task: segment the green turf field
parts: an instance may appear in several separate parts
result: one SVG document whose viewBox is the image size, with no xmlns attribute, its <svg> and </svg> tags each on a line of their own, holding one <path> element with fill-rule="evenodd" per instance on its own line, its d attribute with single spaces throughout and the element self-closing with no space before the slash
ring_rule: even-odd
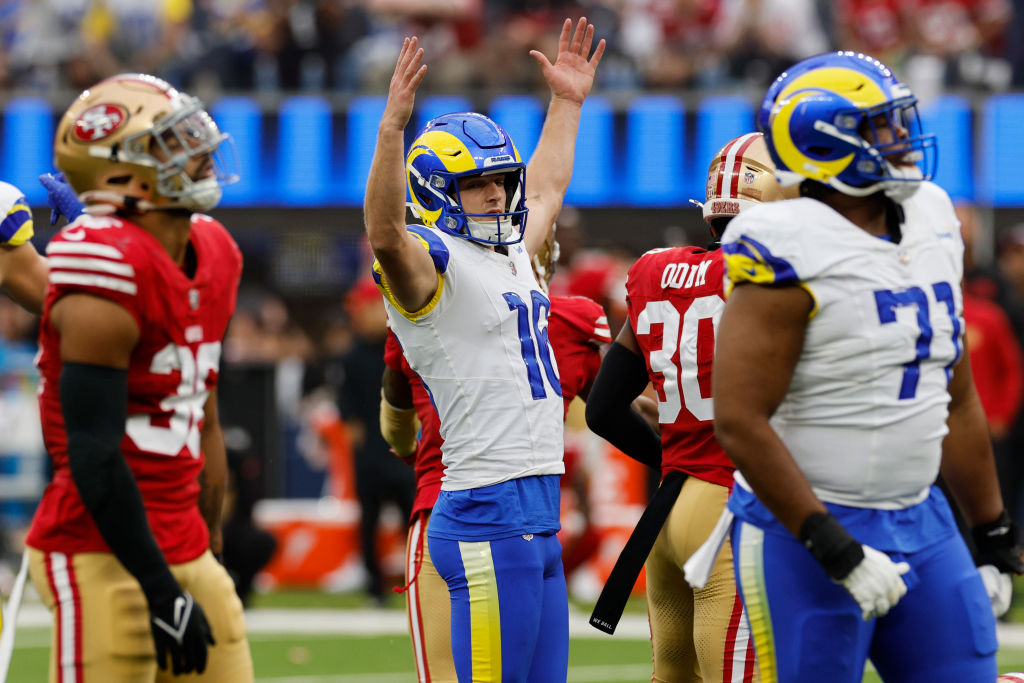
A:
<svg viewBox="0 0 1024 683">
<path fill-rule="evenodd" d="M 392 626 L 402 620 L 401 598 L 394 599 L 387 610 L 368 614 L 361 597 L 328 595 L 312 592 L 288 592 L 259 597 L 249 615 L 251 624 L 270 622 L 271 627 L 261 626 L 249 635 L 259 683 L 404 683 L 416 680 L 409 637 L 401 630 L 379 635 L 357 635 L 369 616 L 378 615 Z M 580 683 L 639 683 L 650 680 L 650 644 L 642 637 L 604 636 L 596 632 L 590 636 L 571 639 L 568 681 Z M 20 627 L 8 683 L 38 683 L 45 680 L 49 643 L 49 629 Z M 1016 638 L 1013 646 L 1005 645 L 1000 652 L 999 671 L 1024 671 L 1024 638 Z M 337 620 L 341 633 L 295 633 L 296 628 L 304 628 L 302 614 L 324 614 L 325 608 L 330 621 Z M 626 612 L 635 618 L 643 616 L 643 601 L 633 601 Z M 576 604 L 573 618 L 588 611 L 589 606 Z M 863 681 L 878 682 L 879 678 L 869 670 Z M 280 623 L 281 632 L 272 631 L 274 622 Z"/>
</svg>

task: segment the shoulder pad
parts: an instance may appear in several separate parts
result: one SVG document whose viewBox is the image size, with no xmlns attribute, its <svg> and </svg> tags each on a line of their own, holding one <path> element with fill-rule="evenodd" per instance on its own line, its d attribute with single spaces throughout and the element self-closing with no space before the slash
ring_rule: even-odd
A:
<svg viewBox="0 0 1024 683">
<path fill-rule="evenodd" d="M 724 234 L 721 247 L 726 266 L 727 276 L 731 283 L 746 282 L 761 284 L 794 284 L 800 282 L 802 275 L 793 263 L 799 259 L 804 236 L 798 234 L 798 220 L 782 207 L 781 202 L 776 205 L 766 204 L 754 206 L 731 221 Z"/>
<path fill-rule="evenodd" d="M 46 247 L 50 283 L 62 294 L 80 290 L 108 298 L 121 299 L 125 297 L 134 297 L 138 291 L 135 266 L 132 261 L 136 254 L 130 252 L 115 233 L 124 227 L 124 223 L 117 218 L 84 216 L 57 234 Z"/>
<path fill-rule="evenodd" d="M 34 234 L 34 227 L 31 211 L 23 194 L 18 188 L 8 183 L 0 182 L 0 245 L 18 246 L 28 241 Z"/>
</svg>

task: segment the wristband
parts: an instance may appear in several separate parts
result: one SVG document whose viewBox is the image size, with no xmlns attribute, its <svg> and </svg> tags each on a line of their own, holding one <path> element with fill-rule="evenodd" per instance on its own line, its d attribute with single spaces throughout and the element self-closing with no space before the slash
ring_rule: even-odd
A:
<svg viewBox="0 0 1024 683">
<path fill-rule="evenodd" d="M 814 513 L 803 522 L 800 529 L 800 539 L 833 580 L 840 581 L 848 576 L 865 557 L 861 544 L 853 538 L 835 517 L 826 513 Z"/>
</svg>

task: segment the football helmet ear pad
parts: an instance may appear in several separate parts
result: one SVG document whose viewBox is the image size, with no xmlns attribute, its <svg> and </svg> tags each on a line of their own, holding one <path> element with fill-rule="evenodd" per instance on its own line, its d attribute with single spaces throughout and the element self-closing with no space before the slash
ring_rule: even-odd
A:
<svg viewBox="0 0 1024 683">
<path fill-rule="evenodd" d="M 491 245 L 512 244 L 522 240 L 526 226 L 527 210 L 525 203 L 525 165 L 510 137 L 500 126 L 486 116 L 468 111 L 440 116 L 429 121 L 417 135 L 407 155 L 406 170 L 410 209 L 424 224 L 469 240 Z M 458 180 L 469 176 L 497 174 L 505 174 L 506 211 L 498 213 L 470 213 L 466 211 L 459 193 Z"/>
<path fill-rule="evenodd" d="M 881 190 L 897 202 L 909 197 L 923 180 L 930 180 L 934 175 L 937 159 L 936 136 L 923 133 L 915 97 L 884 64 L 866 55 L 852 52 L 834 52 L 805 59 L 781 74 L 767 91 L 757 117 L 758 128 L 762 131 L 778 177 L 782 185 L 794 185 L 806 179 L 815 180 L 848 195 L 865 196 Z"/>
</svg>

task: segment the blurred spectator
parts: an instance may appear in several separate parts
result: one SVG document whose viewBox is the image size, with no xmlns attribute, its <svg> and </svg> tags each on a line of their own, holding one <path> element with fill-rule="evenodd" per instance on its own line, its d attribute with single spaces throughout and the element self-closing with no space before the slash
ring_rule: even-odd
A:
<svg viewBox="0 0 1024 683">
<path fill-rule="evenodd" d="M 229 450 L 229 474 L 228 485 L 223 502 L 222 523 L 224 541 L 223 546 L 223 563 L 234 581 L 236 589 L 244 607 L 252 591 L 255 576 L 271 559 L 276 549 L 277 541 L 270 531 L 254 526 L 252 514 L 254 505 L 260 496 L 259 480 L 261 464 L 259 455 Z"/>
<path fill-rule="evenodd" d="M 1010 322 L 1014 326 L 1018 345 L 1024 336 L 1024 289 L 1024 223 L 1011 228 L 1000 235 L 998 246 L 998 269 L 996 282 L 1000 285 L 998 302 L 1010 315 Z M 1003 491 L 1007 508 L 1015 517 L 1024 514 L 1024 417 L 1019 410 L 1006 438 L 995 452 L 1001 487 Z"/>
<path fill-rule="evenodd" d="M 402 36 L 416 34 L 432 59 L 424 88 L 436 92 L 499 89 L 505 92 L 530 92 L 541 86 L 527 51 L 553 52 L 551 29 L 568 14 L 587 16 L 610 41 L 599 89 L 759 88 L 789 62 L 834 48 L 864 51 L 904 70 L 915 91 L 926 96 L 942 84 L 1001 90 L 1013 79 L 1023 83 L 1024 53 L 1019 41 L 1006 39 L 1008 27 L 1020 25 L 1019 0 L 726 0 L 205 0 L 8 0 L 0 4 L 0 85 L 49 93 L 62 88 L 78 90 L 104 76 L 124 71 L 150 71 L 176 84 L 215 96 L 224 90 L 377 92 L 387 82 Z"/>
<path fill-rule="evenodd" d="M 839 48 L 872 55 L 897 70 L 905 59 L 910 48 L 910 30 L 904 25 L 907 18 L 901 8 L 907 3 L 900 0 L 840 0 L 835 6 L 834 13 L 835 35 Z"/>
<path fill-rule="evenodd" d="M 360 537 L 364 563 L 368 579 L 367 592 L 376 603 L 383 605 L 388 587 L 380 565 L 376 535 L 382 507 L 387 500 L 399 506 L 403 523 L 410 518 L 415 491 L 415 480 L 413 470 L 391 453 L 380 431 L 379 414 L 381 380 L 384 370 L 384 351 L 386 335 L 386 314 L 380 292 L 372 281 L 364 280 L 355 285 L 346 296 L 345 305 L 354 335 L 352 345 L 339 357 L 333 360 L 334 370 L 327 373 L 334 379 L 339 411 L 346 427 L 354 455 L 356 492 L 361 506 Z"/>
</svg>

